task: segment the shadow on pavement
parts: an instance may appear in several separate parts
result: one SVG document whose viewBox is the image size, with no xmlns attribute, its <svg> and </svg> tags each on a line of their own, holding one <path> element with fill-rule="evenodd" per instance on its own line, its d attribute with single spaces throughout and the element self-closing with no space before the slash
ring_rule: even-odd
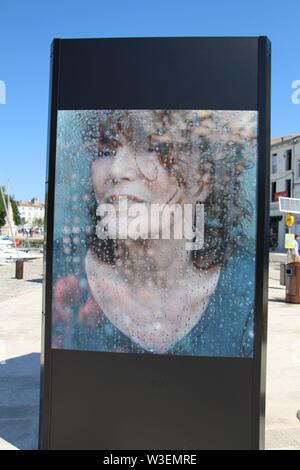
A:
<svg viewBox="0 0 300 470">
<path fill-rule="evenodd" d="M 38 443 L 38 427 L 39 405 L 40 373 L 40 353 L 32 353 L 7 360 L 5 364 L 0 363 L 0 437 L 19 449 L 25 450 L 32 449 L 37 449 Z"/>
</svg>

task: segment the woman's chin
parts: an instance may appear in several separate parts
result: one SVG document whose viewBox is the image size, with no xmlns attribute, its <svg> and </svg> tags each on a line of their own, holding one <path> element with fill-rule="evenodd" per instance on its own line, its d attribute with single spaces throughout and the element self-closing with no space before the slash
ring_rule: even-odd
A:
<svg viewBox="0 0 300 470">
<path fill-rule="evenodd" d="M 160 338 L 155 339 L 153 338 L 137 338 L 133 336 L 130 339 L 133 341 L 146 351 L 158 354 L 166 354 L 174 343 L 175 342 L 165 341 Z"/>
<path fill-rule="evenodd" d="M 130 330 L 127 328 L 123 328 L 123 325 L 115 324 L 115 326 L 134 342 L 147 351 L 154 353 L 161 354 L 165 354 L 179 341 L 191 330 L 189 329 L 183 328 L 179 331 L 180 330 L 173 331 L 169 329 L 157 331 L 151 327 L 147 328 L 147 331 L 135 330 Z"/>
</svg>

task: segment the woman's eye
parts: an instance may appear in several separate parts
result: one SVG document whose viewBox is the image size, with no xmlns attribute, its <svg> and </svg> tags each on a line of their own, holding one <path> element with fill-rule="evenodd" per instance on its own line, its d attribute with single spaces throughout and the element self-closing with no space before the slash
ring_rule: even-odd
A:
<svg viewBox="0 0 300 470">
<path fill-rule="evenodd" d="M 99 151 L 98 154 L 99 157 L 108 157 L 112 156 L 117 152 L 113 151 L 110 151 L 112 150 L 104 149 L 106 150 Z"/>
<path fill-rule="evenodd" d="M 168 144 L 166 143 L 160 143 L 155 146 L 155 150 L 158 154 L 163 155 L 167 153 L 168 153 Z"/>
</svg>

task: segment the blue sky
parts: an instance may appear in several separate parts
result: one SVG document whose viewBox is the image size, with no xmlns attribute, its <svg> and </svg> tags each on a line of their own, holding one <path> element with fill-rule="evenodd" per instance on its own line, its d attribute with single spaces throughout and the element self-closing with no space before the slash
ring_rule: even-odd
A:
<svg viewBox="0 0 300 470">
<path fill-rule="evenodd" d="M 46 160 L 49 76 L 49 53 L 51 41 L 55 37 L 67 38 L 90 37 L 189 36 L 239 36 L 266 35 L 272 40 L 272 136 L 276 136 L 300 132 L 300 105 L 293 104 L 291 100 L 292 89 L 290 84 L 295 80 L 300 80 L 300 37 L 299 32 L 300 0 L 286 0 L 282 2 L 267 0 L 86 0 L 0 0 L 0 79 L 6 82 L 6 104 L 0 106 L 0 182 L 5 185 L 9 179 L 16 199 L 29 199 L 36 196 L 43 201 Z"/>
</svg>

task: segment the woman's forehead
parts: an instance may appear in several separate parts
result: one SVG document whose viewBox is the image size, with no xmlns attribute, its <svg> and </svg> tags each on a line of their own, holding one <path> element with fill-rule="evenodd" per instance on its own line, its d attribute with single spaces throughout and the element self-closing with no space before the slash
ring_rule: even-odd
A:
<svg viewBox="0 0 300 470">
<path fill-rule="evenodd" d="M 140 140 L 153 135 L 162 136 L 160 135 L 168 134 L 174 137 L 180 134 L 182 130 L 188 127 L 188 121 L 196 117 L 191 115 L 184 111 L 152 110 L 130 110 L 126 111 L 112 111 L 99 116 L 99 127 L 101 133 L 105 132 L 109 135 L 110 132 L 117 132 L 128 137 L 131 136 L 133 140 Z"/>
<path fill-rule="evenodd" d="M 183 140 L 196 141 L 200 138 L 205 138 L 215 140 L 225 143 L 229 141 L 241 142 L 245 143 L 245 139 L 252 139 L 256 137 L 257 131 L 256 120 L 253 112 L 249 112 L 245 113 L 240 111 L 216 111 L 194 110 L 101 110 L 89 112 L 88 116 L 80 112 L 80 120 L 87 121 L 81 123 L 85 129 L 85 137 L 96 138 L 117 136 L 125 138 L 127 142 L 142 142 L 151 137 L 151 139 L 185 141 Z"/>
</svg>

